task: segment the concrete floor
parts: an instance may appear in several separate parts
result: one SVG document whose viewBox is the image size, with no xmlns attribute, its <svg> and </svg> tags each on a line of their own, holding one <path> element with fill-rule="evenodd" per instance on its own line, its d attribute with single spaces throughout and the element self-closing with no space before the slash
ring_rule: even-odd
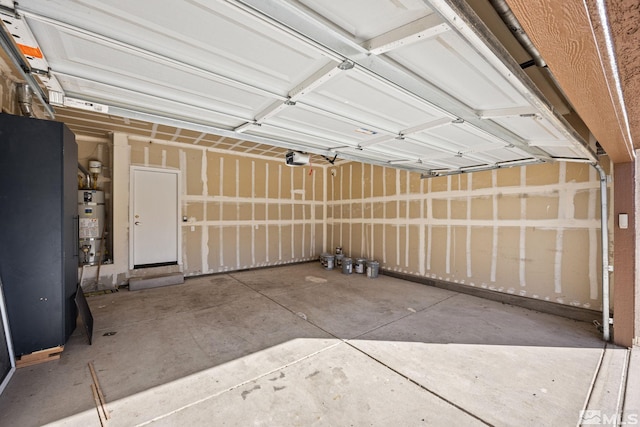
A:
<svg viewBox="0 0 640 427">
<path fill-rule="evenodd" d="M 68 342 L 60 360 L 19 369 L 0 398 L 0 426 L 101 426 L 91 388 L 92 380 L 88 363 L 93 362 L 110 417 L 105 426 L 155 425 L 159 426 L 236 425 L 303 426 L 314 425 L 348 426 L 429 425 L 576 426 L 585 407 L 602 415 L 621 410 L 625 391 L 622 373 L 628 372 L 637 385 L 640 381 L 640 356 L 625 349 L 608 348 L 606 352 L 595 328 L 589 324 L 384 276 L 375 279 L 323 270 L 318 262 L 190 279 L 182 285 L 131 292 L 126 291 L 87 298 L 94 317 L 94 344 L 89 346 L 79 327 Z M 633 406 L 627 402 L 625 414 L 635 415 Z M 639 394 L 636 388 L 626 393 L 636 399 Z"/>
</svg>

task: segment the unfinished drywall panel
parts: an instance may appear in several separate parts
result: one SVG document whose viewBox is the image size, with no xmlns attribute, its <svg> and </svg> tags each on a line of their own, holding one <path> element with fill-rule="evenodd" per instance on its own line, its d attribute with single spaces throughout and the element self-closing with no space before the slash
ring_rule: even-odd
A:
<svg viewBox="0 0 640 427">
<path fill-rule="evenodd" d="M 382 245 L 384 253 L 385 264 L 389 266 L 389 268 L 396 270 L 399 268 L 400 260 L 399 258 L 400 254 L 398 253 L 399 247 L 397 240 L 398 236 L 398 224 L 394 224 L 385 227 L 382 231 L 383 241 Z"/>
<path fill-rule="evenodd" d="M 255 164 L 252 159 L 240 157 L 236 162 L 236 172 L 237 176 L 236 179 L 238 182 L 237 196 L 243 198 L 249 198 L 254 197 L 254 191 L 256 178 L 255 177 Z"/>
<path fill-rule="evenodd" d="M 250 225 L 248 226 L 238 226 L 237 233 L 238 239 L 237 244 L 240 249 L 238 255 L 238 262 L 237 269 L 245 269 L 250 268 L 256 265 L 255 236 L 253 232 L 254 227 Z"/>
<path fill-rule="evenodd" d="M 407 241 L 406 246 L 407 255 L 406 258 L 406 265 L 410 270 L 410 274 L 419 274 L 420 268 L 421 249 L 423 242 L 420 231 L 423 226 L 417 225 L 408 225 L 406 228 L 406 237 Z"/>
<path fill-rule="evenodd" d="M 180 153 L 179 148 L 173 146 L 169 146 L 156 142 L 150 140 L 146 141 L 136 139 L 129 142 L 131 147 L 131 165 L 137 165 L 170 168 L 178 169 L 180 166 Z"/>
<path fill-rule="evenodd" d="M 254 206 L 252 203 L 244 202 L 237 202 L 237 217 L 239 221 L 246 221 L 250 222 L 254 221 L 255 212 L 254 211 Z"/>
<path fill-rule="evenodd" d="M 239 211 L 239 207 L 237 202 L 227 202 L 221 204 L 222 212 L 222 221 L 229 222 L 238 220 Z"/>
<path fill-rule="evenodd" d="M 450 244 L 448 244 L 447 239 L 450 228 L 439 226 L 434 226 L 430 228 L 430 232 L 428 236 L 430 243 L 431 249 L 429 258 L 430 272 L 438 278 L 446 280 L 451 271 L 447 269 L 447 260 L 450 259 Z"/>
<path fill-rule="evenodd" d="M 480 171 L 482 172 L 477 172 L 473 174 L 472 181 L 472 188 L 473 190 L 493 188 L 497 183 L 494 183 L 494 179 L 495 175 L 493 171 Z"/>
<path fill-rule="evenodd" d="M 558 218 L 560 198 L 559 197 L 559 193 L 556 191 L 549 195 L 542 194 L 540 195 L 531 195 L 526 198 L 526 218 L 530 220 L 552 220 Z"/>
<path fill-rule="evenodd" d="M 429 180 L 428 185 L 429 189 L 429 193 L 441 192 L 446 191 L 450 191 L 450 177 L 445 176 L 443 177 L 436 177 Z"/>
<path fill-rule="evenodd" d="M 182 258 L 183 268 L 187 271 L 197 274 L 203 273 L 202 262 L 202 226 L 189 225 L 183 226 L 182 235 L 183 245 Z"/>
<path fill-rule="evenodd" d="M 204 190 L 204 186 L 207 185 L 207 175 L 202 173 L 203 169 L 207 169 L 207 159 L 206 152 L 199 150 L 185 150 L 184 159 L 185 165 L 188 172 L 185 177 L 186 193 L 190 195 L 202 195 Z"/>
<path fill-rule="evenodd" d="M 207 193 L 210 195 L 222 195 L 222 190 L 221 186 L 222 180 L 222 174 L 220 173 L 221 155 L 216 152 L 206 151 L 206 160 L 207 166 L 206 170 L 207 188 Z"/>
<path fill-rule="evenodd" d="M 526 168 L 527 172 L 526 177 L 526 186 L 538 186 L 559 184 L 559 174 L 561 165 L 567 165 L 564 163 L 549 163 Z M 584 168 L 589 166 L 587 165 L 579 165 Z"/>
<path fill-rule="evenodd" d="M 220 195 L 226 197 L 237 197 L 239 189 L 239 171 L 237 165 L 237 158 L 228 156 L 220 157 L 219 171 L 221 179 L 221 191 Z"/>
<path fill-rule="evenodd" d="M 525 269 L 524 279 L 521 283 L 521 289 L 519 294 L 523 296 L 531 296 L 536 293 L 544 295 L 546 297 L 553 296 L 556 292 L 555 270 L 557 247 L 557 238 L 558 234 L 557 230 L 545 229 L 533 227 L 526 229 L 525 234 Z"/>
<path fill-rule="evenodd" d="M 373 219 L 382 219 L 386 217 L 385 212 L 385 202 L 377 201 L 373 202 L 372 200 L 372 215 L 371 215 Z"/>
<path fill-rule="evenodd" d="M 594 205 L 593 204 L 594 197 L 598 197 L 596 190 L 579 190 L 575 192 L 573 200 L 573 204 L 575 212 L 574 217 L 577 219 L 591 219 L 595 218 L 595 212 L 591 213 L 588 206 Z"/>
<path fill-rule="evenodd" d="M 282 262 L 286 260 L 290 260 L 294 258 L 294 244 L 295 246 L 294 238 L 295 238 L 293 226 L 289 223 L 280 226 L 280 236 L 279 243 L 280 241 L 279 254 L 279 262 Z"/>
<path fill-rule="evenodd" d="M 398 218 L 408 218 L 408 211 L 407 204 L 408 202 L 404 200 L 401 200 L 397 201 Z"/>
<path fill-rule="evenodd" d="M 208 238 L 207 236 L 208 246 L 207 262 L 210 272 L 215 272 L 222 271 L 224 266 L 223 254 L 220 250 L 219 242 L 223 240 L 222 234 L 222 227 L 211 226 L 207 227 Z"/>
<path fill-rule="evenodd" d="M 234 226 L 226 226 L 222 228 L 221 239 L 219 242 L 214 242 L 214 248 L 216 245 L 222 256 L 221 261 L 226 270 L 235 270 L 240 268 L 240 251 L 241 251 L 239 235 L 239 225 Z"/>
<path fill-rule="evenodd" d="M 280 164 L 278 167 L 279 174 L 278 179 L 279 194 L 279 198 L 289 199 L 293 199 L 293 192 L 294 188 L 292 184 L 293 182 L 293 175 L 294 167 L 284 167 Z"/>
<path fill-rule="evenodd" d="M 587 182 L 593 179 L 593 175 L 592 174 L 596 171 L 592 168 L 585 168 L 584 165 L 577 163 L 565 163 L 566 173 L 566 182 Z"/>
<path fill-rule="evenodd" d="M 456 219 L 463 220 L 467 218 L 468 214 L 467 206 L 468 202 L 466 199 L 453 199 L 449 202 L 450 204 L 448 209 L 449 213 L 449 218 L 456 220 Z"/>
<path fill-rule="evenodd" d="M 521 172 L 520 168 L 508 168 L 500 170 L 500 173 L 496 173 L 496 183 L 498 187 L 510 187 L 519 186 L 521 183 Z"/>
<path fill-rule="evenodd" d="M 279 215 L 281 220 L 290 221 L 293 219 L 293 211 L 292 206 L 294 206 L 290 203 L 280 203 L 279 206 Z"/>
<path fill-rule="evenodd" d="M 385 219 L 392 218 L 398 218 L 398 202 L 396 201 L 389 201 L 385 203 L 384 210 L 384 217 Z"/>
<path fill-rule="evenodd" d="M 449 211 L 450 201 L 445 199 L 433 199 L 431 203 L 432 218 L 435 219 L 447 220 L 449 217 Z"/>
<path fill-rule="evenodd" d="M 601 271 L 601 263 L 596 259 L 591 260 L 597 267 L 595 274 L 590 277 L 590 269 L 586 268 L 566 258 L 569 255 L 563 254 L 559 270 L 561 289 L 561 294 L 557 297 L 566 298 L 565 303 L 576 306 L 580 306 L 588 304 L 588 307 L 597 302 L 596 298 L 592 298 L 590 294 L 591 288 L 590 284 L 592 280 L 596 280 Z M 575 248 L 586 248 L 590 247 L 590 241 L 589 230 L 579 229 L 569 229 L 563 231 L 563 246 Z M 602 307 L 596 306 L 595 308 L 599 309 Z"/>
<path fill-rule="evenodd" d="M 150 144 L 147 142 L 134 141 L 130 142 L 131 164 L 145 165 L 145 152 L 148 156 L 148 148 Z M 146 158 L 148 163 L 148 157 L 147 158 Z"/>
<path fill-rule="evenodd" d="M 384 168 L 383 171 L 384 177 L 383 175 L 384 184 L 385 188 L 384 193 L 385 196 L 393 196 L 397 194 L 400 190 L 399 176 L 400 172 L 399 170 L 390 168 Z"/>
<path fill-rule="evenodd" d="M 186 276 L 316 259 L 322 249 L 324 184 L 324 173 L 317 173 L 307 168 L 289 168 L 279 159 L 245 154 L 241 156 L 211 147 L 185 144 L 164 140 L 142 140 L 137 136 L 124 137 L 130 153 L 126 163 L 163 168 L 179 169 L 181 173 L 181 207 L 182 253 L 181 268 Z M 129 181 L 129 177 L 122 172 L 113 179 Z M 126 269 L 120 273 L 126 276 L 132 273 Z M 188 219 L 182 223 L 183 215 Z"/>
<path fill-rule="evenodd" d="M 467 241 L 468 237 L 467 228 L 462 226 L 450 226 L 448 232 L 449 259 L 446 261 L 449 265 L 449 280 L 458 283 L 464 283 L 467 278 L 468 267 L 467 264 Z"/>
<path fill-rule="evenodd" d="M 599 307 L 597 256 L 599 252 L 599 181 L 589 164 L 549 164 L 497 170 L 420 180 L 419 175 L 378 166 L 362 168 L 343 163 L 331 183 L 328 211 L 333 213 L 329 229 L 331 244 L 342 244 L 347 254 L 374 256 L 380 261 L 382 268 L 481 287 L 497 291 L 585 307 Z M 340 178 L 340 173 L 348 174 L 358 170 L 361 174 L 360 179 Z M 365 184 L 361 192 L 349 187 L 352 182 L 355 187 L 362 186 L 362 180 Z M 371 218 L 365 213 L 370 205 Z M 372 189 L 367 188 L 366 182 L 373 183 Z"/>
<path fill-rule="evenodd" d="M 385 177 L 384 172 L 384 168 L 376 165 L 372 167 L 373 178 L 372 179 L 372 188 L 373 192 L 372 197 L 376 197 L 376 198 L 384 196 L 385 187 L 384 178 Z"/>
<path fill-rule="evenodd" d="M 251 161 L 252 189 L 252 194 L 248 195 L 251 197 L 267 197 L 267 187 L 266 174 L 267 162 L 253 159 Z"/>
<path fill-rule="evenodd" d="M 313 253 L 308 256 L 312 259 L 317 257 L 318 255 L 322 253 L 323 247 L 323 240 L 324 224 L 320 222 L 316 222 L 312 232 L 315 233 L 311 236 L 312 242 Z"/>
<path fill-rule="evenodd" d="M 522 202 L 528 200 L 522 195 L 518 195 L 508 194 L 510 195 L 499 194 L 497 197 L 497 215 L 499 220 L 519 220 L 522 216 L 521 206 Z"/>
<path fill-rule="evenodd" d="M 494 213 L 495 197 L 483 196 L 473 196 L 470 201 L 471 211 L 471 215 L 470 219 L 475 220 L 492 220 Z"/>
<path fill-rule="evenodd" d="M 516 227 L 499 227 L 497 235 L 497 242 L 495 242 L 496 249 L 494 253 L 496 258 L 494 262 L 492 254 L 492 263 L 495 263 L 495 280 L 489 280 L 495 283 L 499 290 L 503 291 L 506 289 L 513 288 L 519 277 L 520 273 L 520 230 Z"/>
<path fill-rule="evenodd" d="M 423 201 L 421 200 L 411 200 L 407 203 L 409 203 L 409 218 L 413 220 L 414 219 L 419 219 L 423 217 L 423 210 L 422 212 Z"/>
<path fill-rule="evenodd" d="M 264 224 L 265 220 L 267 219 L 266 214 L 267 205 L 263 203 L 253 203 L 251 206 L 253 213 L 254 220 L 259 224 Z"/>
<path fill-rule="evenodd" d="M 198 201 L 186 200 L 183 205 L 183 210 L 184 216 L 187 216 L 188 220 L 193 222 L 194 221 L 203 221 L 205 217 L 204 214 L 204 202 Z"/>
<path fill-rule="evenodd" d="M 221 218 L 221 206 L 222 206 L 220 202 L 206 202 L 206 220 L 207 222 L 214 221 L 219 221 Z"/>
<path fill-rule="evenodd" d="M 492 273 L 495 274 L 494 253 L 494 245 L 498 244 L 495 239 L 496 235 L 493 227 L 470 227 L 468 233 L 469 243 L 468 250 L 469 256 L 466 261 L 467 269 L 467 280 L 473 285 L 486 288 L 492 285 Z"/>
<path fill-rule="evenodd" d="M 409 190 L 408 190 L 410 194 L 421 193 L 423 192 L 423 180 L 419 174 L 413 173 L 406 171 L 408 175 L 409 183 Z"/>
</svg>

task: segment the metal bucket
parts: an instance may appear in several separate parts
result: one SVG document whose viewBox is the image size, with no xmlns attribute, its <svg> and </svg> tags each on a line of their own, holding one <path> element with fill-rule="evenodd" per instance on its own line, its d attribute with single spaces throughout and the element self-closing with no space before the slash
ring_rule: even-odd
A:
<svg viewBox="0 0 640 427">
<path fill-rule="evenodd" d="M 322 253 L 319 258 L 319 260 L 321 264 L 324 268 L 325 265 L 326 259 L 326 257 L 330 255 L 329 253 Z"/>
<path fill-rule="evenodd" d="M 366 270 L 368 279 L 369 278 L 376 278 L 378 277 L 379 267 L 379 262 L 375 261 L 368 261 Z"/>
<path fill-rule="evenodd" d="M 345 274 L 352 274 L 353 271 L 352 260 L 351 258 L 346 257 L 342 259 L 342 273 Z"/>
<path fill-rule="evenodd" d="M 328 254 L 324 257 L 323 266 L 326 270 L 332 270 L 334 269 L 334 265 L 335 259 L 333 255 L 330 255 Z"/>
<path fill-rule="evenodd" d="M 337 268 L 341 268 L 342 266 L 342 262 L 344 258 L 344 255 L 342 254 L 339 254 L 335 255 L 335 267 Z"/>
<path fill-rule="evenodd" d="M 320 257 L 320 261 L 322 266 L 327 270 L 333 270 L 335 264 L 334 263 L 334 256 L 330 254 L 326 253 L 322 253 Z"/>
<path fill-rule="evenodd" d="M 366 262 L 367 262 L 366 258 L 357 258 L 355 262 L 354 271 L 358 274 L 364 274 L 365 272 L 366 266 Z"/>
</svg>

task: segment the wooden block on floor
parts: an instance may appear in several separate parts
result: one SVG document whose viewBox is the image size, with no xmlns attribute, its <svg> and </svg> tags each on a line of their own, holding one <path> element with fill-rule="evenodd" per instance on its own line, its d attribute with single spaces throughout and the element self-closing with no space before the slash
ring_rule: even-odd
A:
<svg viewBox="0 0 640 427">
<path fill-rule="evenodd" d="M 30 366 L 49 361 L 59 359 L 64 348 L 64 346 L 60 346 L 47 349 L 20 356 L 20 358 L 16 360 L 16 367 L 18 368 Z"/>
<path fill-rule="evenodd" d="M 129 278 L 129 290 L 131 291 L 166 286 L 180 284 L 184 283 L 184 277 L 183 273 L 178 272 L 176 273 L 172 273 L 155 276 L 141 277 Z"/>
</svg>

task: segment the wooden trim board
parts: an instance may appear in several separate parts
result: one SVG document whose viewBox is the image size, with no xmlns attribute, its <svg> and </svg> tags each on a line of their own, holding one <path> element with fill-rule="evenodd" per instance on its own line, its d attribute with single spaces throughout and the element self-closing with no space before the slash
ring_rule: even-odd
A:
<svg viewBox="0 0 640 427">
<path fill-rule="evenodd" d="M 58 346 L 52 348 L 46 349 L 28 354 L 23 355 L 19 357 L 16 361 L 16 367 L 18 368 L 30 366 L 49 361 L 56 360 L 60 359 L 62 351 L 64 350 L 64 346 Z"/>
</svg>

